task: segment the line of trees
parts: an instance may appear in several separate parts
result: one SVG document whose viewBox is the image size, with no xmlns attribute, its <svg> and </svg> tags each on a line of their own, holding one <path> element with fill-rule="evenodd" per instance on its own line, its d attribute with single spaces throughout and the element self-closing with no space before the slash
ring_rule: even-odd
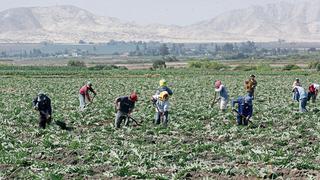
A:
<svg viewBox="0 0 320 180">
<path fill-rule="evenodd" d="M 87 43 L 83 41 L 79 41 L 79 45 L 69 45 L 49 44 L 44 44 L 45 48 L 34 48 L 30 50 L 23 50 L 16 48 L 16 52 L 14 54 L 12 51 L 8 52 L 0 49 L 0 58 L 13 57 L 29 58 L 36 57 L 62 57 L 71 56 L 75 57 L 84 56 L 117 55 L 140 56 L 160 56 L 164 57 L 171 56 L 169 57 L 187 56 L 185 57 L 200 56 L 216 59 L 237 59 L 256 58 L 270 56 L 285 56 L 301 54 L 301 50 L 293 48 L 285 48 L 285 46 L 281 48 L 277 47 L 267 49 L 259 47 L 255 42 L 251 41 L 236 43 L 169 43 L 133 41 L 129 42 L 119 41 L 111 41 L 107 43 L 101 44 Z M 320 51 L 316 48 L 310 48 L 303 51 L 306 53 L 317 53 Z M 62 47 L 66 49 L 62 50 L 61 51 Z"/>
</svg>

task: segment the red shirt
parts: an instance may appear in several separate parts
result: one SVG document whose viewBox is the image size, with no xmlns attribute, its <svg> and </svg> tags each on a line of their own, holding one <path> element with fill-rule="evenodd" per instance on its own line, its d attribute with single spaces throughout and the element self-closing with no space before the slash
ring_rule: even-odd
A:
<svg viewBox="0 0 320 180">
<path fill-rule="evenodd" d="M 314 84 L 314 83 L 310 85 L 309 88 L 309 92 L 312 93 L 314 93 L 317 97 L 319 85 L 318 84 Z"/>
<path fill-rule="evenodd" d="M 90 102 L 90 100 L 89 91 L 93 92 L 95 94 L 97 93 L 92 89 L 93 88 L 87 85 L 84 85 L 84 86 L 80 88 L 79 92 L 81 95 L 85 95 Z"/>
<path fill-rule="evenodd" d="M 313 92 L 312 93 L 316 92 L 316 89 L 312 83 L 309 87 L 309 92 Z"/>
</svg>

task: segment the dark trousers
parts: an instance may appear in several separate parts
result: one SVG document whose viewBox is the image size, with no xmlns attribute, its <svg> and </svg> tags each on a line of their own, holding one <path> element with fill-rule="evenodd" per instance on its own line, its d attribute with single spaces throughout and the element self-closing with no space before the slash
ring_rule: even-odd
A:
<svg viewBox="0 0 320 180">
<path fill-rule="evenodd" d="M 50 117 L 49 118 L 47 114 L 40 113 L 39 118 L 39 128 L 45 129 L 46 125 L 46 124 L 50 124 L 52 120 L 50 115 Z"/>
<path fill-rule="evenodd" d="M 162 116 L 162 113 L 158 112 L 156 112 L 155 117 L 155 122 L 156 124 L 160 124 L 161 118 L 163 115 L 163 124 L 166 125 L 167 125 L 168 121 L 168 116 L 169 112 L 167 111 L 165 111 Z"/>
<path fill-rule="evenodd" d="M 248 119 L 246 117 L 239 115 L 237 115 L 237 124 L 239 125 L 243 125 L 247 126 L 248 124 Z"/>
<path fill-rule="evenodd" d="M 308 102 L 311 98 L 313 104 L 314 102 L 315 104 L 316 99 L 316 95 L 315 92 L 308 92 Z"/>
<path fill-rule="evenodd" d="M 307 107 L 307 98 L 302 98 L 304 99 L 300 99 L 299 104 L 299 111 L 302 112 L 307 112 L 306 105 Z"/>
</svg>

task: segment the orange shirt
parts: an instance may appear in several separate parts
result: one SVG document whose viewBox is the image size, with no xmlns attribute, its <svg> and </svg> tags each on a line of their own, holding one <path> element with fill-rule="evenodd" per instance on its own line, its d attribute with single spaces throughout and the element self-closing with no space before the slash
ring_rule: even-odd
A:
<svg viewBox="0 0 320 180">
<path fill-rule="evenodd" d="M 245 82 L 245 90 L 248 92 L 253 92 L 257 84 L 256 80 L 249 80 Z"/>
</svg>

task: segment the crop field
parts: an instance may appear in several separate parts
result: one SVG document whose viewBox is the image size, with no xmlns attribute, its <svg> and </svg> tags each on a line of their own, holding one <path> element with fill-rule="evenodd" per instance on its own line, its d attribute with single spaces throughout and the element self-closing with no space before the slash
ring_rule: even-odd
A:
<svg viewBox="0 0 320 180">
<path fill-rule="evenodd" d="M 310 72 L 231 72 L 217 72 L 208 70 L 174 69 L 154 71 L 146 70 L 131 70 L 91 71 L 72 68 L 33 68 L 23 67 L 16 69 L 0 68 L 0 178 L 37 179 L 122 179 L 200 179 L 208 177 L 210 179 L 258 179 L 262 178 L 273 179 L 320 179 L 320 123 L 319 100 L 314 104 L 308 102 L 308 112 L 303 114 L 298 112 L 298 104 L 291 100 L 291 85 L 296 77 L 300 78 L 303 86 L 307 88 L 310 82 L 320 82 L 320 75 Z M 217 105 L 209 108 L 214 92 L 214 80 L 220 79 L 227 88 L 231 99 L 244 95 L 243 82 L 251 73 L 255 74 L 258 82 L 252 122 L 248 127 L 236 126 L 236 117 L 231 111 L 230 102 L 227 113 L 220 112 Z M 155 110 L 149 99 L 154 93 L 161 78 L 165 78 L 174 94 L 170 99 L 171 107 L 168 128 L 153 124 Z M 134 90 L 140 94 L 133 116 L 143 126 L 135 126 L 133 122 L 130 127 L 114 128 L 114 108 L 113 103 L 116 97 L 129 94 Z M 64 121 L 73 129 L 69 131 L 62 130 L 53 123 L 44 130 L 38 128 L 38 113 L 32 109 L 32 100 L 41 89 L 52 99 L 53 111 L 53 121 Z M 98 94 L 88 108 L 81 113 L 78 109 L 78 90 L 87 80 L 91 81 Z"/>
</svg>

